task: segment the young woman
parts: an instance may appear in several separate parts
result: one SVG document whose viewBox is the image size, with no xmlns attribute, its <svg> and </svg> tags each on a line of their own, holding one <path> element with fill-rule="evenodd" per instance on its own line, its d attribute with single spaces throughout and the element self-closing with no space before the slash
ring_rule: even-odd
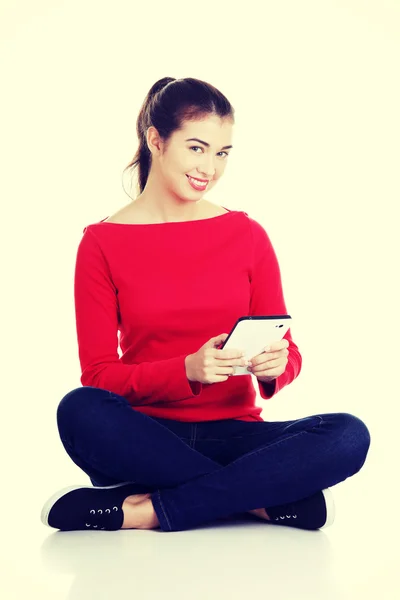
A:
<svg viewBox="0 0 400 600">
<path fill-rule="evenodd" d="M 370 434 L 364 422 L 349 413 L 319 414 L 289 421 L 264 421 L 255 402 L 254 380 L 263 399 L 269 400 L 300 374 L 302 358 L 289 330 L 282 340 L 252 359 L 248 375 L 230 377 L 236 365 L 248 364 L 239 347 L 237 351 L 219 349 L 236 320 L 245 315 L 287 315 L 277 258 L 265 229 L 243 211 L 231 211 L 206 200 L 203 195 L 223 176 L 232 146 L 234 111 L 226 97 L 211 85 L 197 79 L 162 78 L 150 89 L 137 120 L 138 150 L 128 167 L 138 167 L 138 197 L 111 217 L 85 227 L 77 252 L 74 288 L 77 332 L 82 386 L 67 393 L 58 405 L 57 420 L 61 440 L 69 456 L 89 477 L 93 486 L 72 486 L 57 492 L 45 504 L 42 511 L 42 523 L 60 530 L 116 530 L 122 528 L 185 530 L 230 515 L 249 512 L 263 522 L 314 530 L 328 526 L 334 519 L 334 503 L 329 488 L 360 471 L 370 446 Z M 118 340 L 123 356 L 118 356 Z"/>
</svg>

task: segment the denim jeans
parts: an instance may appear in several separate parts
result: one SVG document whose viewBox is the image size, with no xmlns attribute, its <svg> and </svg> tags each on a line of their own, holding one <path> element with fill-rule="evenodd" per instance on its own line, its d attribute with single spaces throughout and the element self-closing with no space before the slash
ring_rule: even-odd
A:
<svg viewBox="0 0 400 600">
<path fill-rule="evenodd" d="M 124 397 L 99 388 L 85 386 L 73 390 L 65 395 L 58 406 L 57 421 L 61 440 L 68 455 L 88 476 L 94 486 L 107 486 L 123 482 L 136 482 L 147 486 L 162 531 L 186 530 L 208 522 L 258 508 L 272 507 L 305 498 L 320 490 L 333 486 L 358 472 L 364 464 L 370 444 L 369 430 L 360 418 L 348 413 L 319 414 L 288 421 L 247 422 L 233 419 L 215 421 L 187 422 L 150 417 L 135 410 Z"/>
</svg>

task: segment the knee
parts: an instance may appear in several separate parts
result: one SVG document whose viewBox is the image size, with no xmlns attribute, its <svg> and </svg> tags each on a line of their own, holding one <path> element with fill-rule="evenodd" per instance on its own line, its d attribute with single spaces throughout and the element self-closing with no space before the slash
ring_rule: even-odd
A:
<svg viewBox="0 0 400 600">
<path fill-rule="evenodd" d="M 339 428 L 338 443 L 345 454 L 345 459 L 347 463 L 353 465 L 354 472 L 359 471 L 365 462 L 369 449 L 371 440 L 369 431 L 365 423 L 358 417 L 349 413 L 338 413 L 337 416 L 339 423 Z"/>
<path fill-rule="evenodd" d="M 83 386 L 72 390 L 65 395 L 61 400 L 58 406 L 56 415 L 58 428 L 61 438 L 66 437 L 71 433 L 73 426 L 80 422 L 84 419 L 84 415 L 95 409 L 94 404 L 101 396 L 109 395 L 108 391 L 88 386 Z"/>
<path fill-rule="evenodd" d="M 70 424 L 76 419 L 78 408 L 84 400 L 84 388 L 80 387 L 72 390 L 65 395 L 61 400 L 57 408 L 56 417 L 59 432 L 62 438 L 68 434 L 70 429 Z"/>
</svg>

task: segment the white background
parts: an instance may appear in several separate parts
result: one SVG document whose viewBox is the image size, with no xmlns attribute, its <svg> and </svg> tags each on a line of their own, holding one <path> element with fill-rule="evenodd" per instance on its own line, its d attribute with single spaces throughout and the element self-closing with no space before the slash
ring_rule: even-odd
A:
<svg viewBox="0 0 400 600">
<path fill-rule="evenodd" d="M 399 389 L 399 274 L 400 4 L 394 0 L 287 0 L 283 2 L 179 2 L 139 4 L 125 0 L 3 1 L 0 8 L 1 146 L 2 370 L 1 456 L 3 525 L 1 581 L 7 600 L 27 596 L 45 598 L 110 598 L 128 591 L 145 598 L 170 592 L 176 597 L 241 598 L 272 590 L 275 598 L 361 598 L 380 592 L 386 600 L 399 594 L 395 565 L 399 534 L 397 505 Z M 109 534 L 107 543 L 80 531 L 58 535 L 39 522 L 43 502 L 60 487 L 89 481 L 66 454 L 58 437 L 54 412 L 64 394 L 81 385 L 73 304 L 73 277 L 77 247 L 84 227 L 114 213 L 130 200 L 122 188 L 122 172 L 137 150 L 136 119 L 143 99 L 154 82 L 164 76 L 202 78 L 222 90 L 236 110 L 233 150 L 223 180 L 207 197 L 215 203 L 246 212 L 265 226 L 278 255 L 287 307 L 294 321 L 291 331 L 304 359 L 300 378 L 269 401 L 258 399 L 265 420 L 293 419 L 316 413 L 348 411 L 365 421 L 371 433 L 371 448 L 361 473 L 334 488 L 338 519 L 324 534 L 272 527 L 263 523 L 207 528 L 167 535 L 139 530 Z"/>
</svg>

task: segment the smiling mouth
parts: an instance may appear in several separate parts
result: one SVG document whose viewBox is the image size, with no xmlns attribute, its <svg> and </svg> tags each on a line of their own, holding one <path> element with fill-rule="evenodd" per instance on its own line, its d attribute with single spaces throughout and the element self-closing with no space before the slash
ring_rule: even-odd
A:
<svg viewBox="0 0 400 600">
<path fill-rule="evenodd" d="M 202 191 L 206 191 L 208 188 L 208 181 L 203 184 L 200 184 L 200 182 L 189 176 L 187 176 L 189 184 L 191 185 L 192 189 L 193 189 L 200 192 Z"/>
<path fill-rule="evenodd" d="M 196 182 L 200 185 L 205 185 L 210 182 L 208 181 L 210 180 L 201 180 L 193 177 L 186 174 L 186 176 L 190 179 L 194 180 Z"/>
</svg>

